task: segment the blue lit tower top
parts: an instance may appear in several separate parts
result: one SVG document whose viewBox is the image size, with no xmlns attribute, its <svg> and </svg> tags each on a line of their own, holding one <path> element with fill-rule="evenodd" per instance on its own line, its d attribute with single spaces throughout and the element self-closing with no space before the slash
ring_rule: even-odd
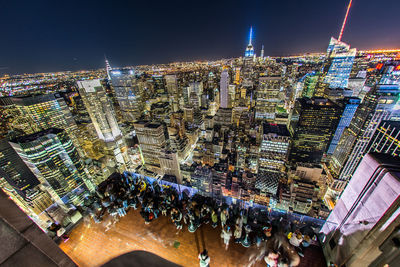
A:
<svg viewBox="0 0 400 267">
<path fill-rule="evenodd" d="M 331 88 L 345 88 L 348 86 L 348 82 L 357 50 L 349 47 L 351 46 L 332 37 L 327 50 L 328 68 L 323 82 L 328 83 Z"/>
<path fill-rule="evenodd" d="M 245 53 L 245 57 L 253 57 L 254 55 L 254 49 L 252 43 L 252 36 L 253 32 L 252 31 L 252 27 L 250 28 L 249 39 L 249 43 L 246 48 Z"/>
</svg>

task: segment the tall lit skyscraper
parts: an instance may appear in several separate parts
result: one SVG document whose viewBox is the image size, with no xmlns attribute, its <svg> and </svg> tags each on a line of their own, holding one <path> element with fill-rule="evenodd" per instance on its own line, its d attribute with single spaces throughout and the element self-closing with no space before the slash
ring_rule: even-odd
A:
<svg viewBox="0 0 400 267">
<path fill-rule="evenodd" d="M 255 184 L 255 188 L 259 189 L 264 193 L 276 194 L 280 178 L 284 176 L 286 170 L 285 166 L 287 163 L 289 153 L 290 135 L 287 129 L 286 125 L 267 123 L 263 123 L 262 126 L 263 135 L 260 147 L 258 162 L 258 173 Z"/>
<path fill-rule="evenodd" d="M 129 168 L 130 162 L 126 149 L 126 145 L 122 137 L 122 134 L 117 122 L 115 112 L 111 101 L 107 96 L 105 91 L 98 78 L 94 80 L 79 81 L 78 84 L 79 92 L 82 98 L 84 104 L 89 114 L 99 139 L 103 140 L 106 144 L 108 152 L 107 153 L 115 159 L 117 163 L 119 163 L 121 167 Z"/>
<path fill-rule="evenodd" d="M 384 120 L 388 120 L 391 116 L 396 102 L 399 97 L 399 88 L 388 85 L 377 85 L 368 92 L 363 101 L 358 107 L 348 127 L 344 130 L 337 146 L 328 162 L 327 174 L 332 177 L 333 181 L 329 188 L 340 193 L 344 189 L 347 183 L 366 151 L 367 146 L 380 122 Z"/>
<path fill-rule="evenodd" d="M 289 153 L 290 135 L 287 129 L 286 125 L 281 124 L 263 123 L 263 136 L 260 147 L 259 160 L 258 164 L 260 169 L 270 171 L 283 173 L 285 170 L 285 166 L 287 163 Z"/>
<path fill-rule="evenodd" d="M 263 59 L 264 57 L 264 45 L 262 45 L 261 53 L 260 54 L 260 58 Z"/>
<path fill-rule="evenodd" d="M 249 37 L 249 42 L 246 48 L 245 53 L 245 57 L 253 57 L 254 55 L 254 48 L 252 44 L 253 32 L 252 27 L 250 28 Z"/>
<path fill-rule="evenodd" d="M 179 91 L 177 76 L 175 75 L 165 75 L 165 79 L 167 91 L 168 93 L 172 108 L 172 112 L 173 110 L 175 112 L 179 110 L 179 106 L 180 90 Z"/>
<path fill-rule="evenodd" d="M 13 190 L 21 196 L 25 198 L 28 192 L 36 186 L 40 184 L 40 182 L 32 172 L 25 164 L 11 146 L 6 139 L 0 139 L 0 179 L 4 179 L 11 185 Z"/>
<path fill-rule="evenodd" d="M 350 45 L 343 42 L 339 41 L 332 36 L 327 50 L 327 64 L 325 67 L 326 74 L 324 78 L 324 82 L 328 84 L 332 88 L 345 88 L 348 86 L 348 82 L 351 71 L 356 53 L 357 52 L 355 48 L 350 49 Z"/>
<path fill-rule="evenodd" d="M 280 102 L 279 95 L 281 87 L 282 79 L 280 76 L 275 76 L 271 77 L 259 77 L 259 86 L 256 92 L 256 108 L 255 119 L 264 119 L 273 122 L 275 118 L 276 112 L 276 108 L 279 102 Z"/>
<path fill-rule="evenodd" d="M 111 83 L 114 89 L 116 96 L 118 102 L 123 116 L 126 121 L 133 121 L 139 119 L 143 111 L 144 105 L 142 101 L 141 93 L 139 89 L 140 87 L 136 84 L 136 80 L 135 73 L 133 69 L 114 69 L 110 71 Z"/>
<path fill-rule="evenodd" d="M 327 99 L 321 98 L 301 98 L 296 100 L 295 106 L 292 113 L 291 118 L 290 127 L 293 134 L 293 143 L 290 155 L 290 160 L 293 162 L 298 162 L 319 163 L 331 140 L 338 124 L 342 110 L 338 105 Z"/>
<path fill-rule="evenodd" d="M 105 61 L 107 76 L 109 80 L 111 80 L 110 73 L 112 69 L 112 68 L 107 58 L 106 57 L 105 55 Z"/>
<path fill-rule="evenodd" d="M 224 69 L 221 74 L 220 85 L 220 108 L 228 108 L 228 100 L 229 96 L 228 92 L 229 80 L 229 74 L 228 69 Z"/>
<path fill-rule="evenodd" d="M 45 229 L 48 218 L 43 212 L 54 203 L 47 191 L 42 190 L 38 187 L 41 183 L 38 179 L 21 159 L 5 138 L 0 141 L 0 187 L 24 212 L 31 217 L 34 222 Z"/>
<path fill-rule="evenodd" d="M 167 147 L 167 143 L 164 126 L 161 124 L 156 123 L 152 123 L 145 121 L 139 121 L 134 123 L 135 130 L 138 140 L 144 162 L 145 166 L 150 170 L 161 173 L 160 168 L 160 157 L 163 153 Z"/>
<path fill-rule="evenodd" d="M 55 127 L 60 128 L 65 130 L 73 142 L 75 147 L 81 152 L 81 148 L 78 139 L 79 134 L 77 126 L 68 107 L 60 94 L 56 93 L 57 94 L 40 95 L 36 95 L 10 98 L 15 107 L 16 111 L 12 119 L 12 123 L 11 124 L 12 128 L 16 129 L 26 134 L 32 134 L 39 131 Z"/>
<path fill-rule="evenodd" d="M 106 142 L 112 142 L 117 140 L 121 138 L 122 134 L 118 126 L 111 100 L 107 96 L 105 91 L 98 78 L 94 80 L 87 80 L 78 82 L 79 92 L 92 121 L 97 133 L 98 137 Z"/>
<path fill-rule="evenodd" d="M 373 91 L 377 90 L 376 91 L 376 97 L 377 97 L 374 110 L 365 117 L 364 118 L 364 124 L 356 140 L 349 156 L 340 174 L 339 179 L 341 180 L 348 181 L 351 177 L 363 156 L 365 152 L 367 146 L 381 121 L 390 119 L 393 112 L 393 109 L 399 98 L 400 90 L 399 86 L 383 85 L 377 85 Z"/>
<path fill-rule="evenodd" d="M 342 114 L 334 135 L 327 152 L 329 154 L 333 154 L 334 151 L 342 135 L 345 128 L 349 126 L 354 115 L 361 101 L 359 98 L 345 98 L 340 104 L 344 106 L 344 110 Z"/>
<path fill-rule="evenodd" d="M 95 187 L 85 172 L 83 163 L 72 142 L 63 130 L 55 128 L 52 128 L 30 135 L 19 137 L 10 141 L 11 145 L 25 163 L 36 176 L 41 183 L 47 190 L 56 202 L 66 204 L 71 203 L 77 205 L 82 203 L 85 193 L 89 189 L 93 191 Z"/>
</svg>

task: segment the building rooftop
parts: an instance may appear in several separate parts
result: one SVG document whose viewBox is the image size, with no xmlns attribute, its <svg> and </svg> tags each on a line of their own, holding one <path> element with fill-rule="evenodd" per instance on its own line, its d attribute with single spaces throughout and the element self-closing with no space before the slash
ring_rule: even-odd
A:
<svg viewBox="0 0 400 267">
<path fill-rule="evenodd" d="M 80 266 L 99 266 L 120 255 L 133 251 L 141 250 L 151 252 L 167 260 L 183 266 L 198 266 L 199 262 L 197 256 L 205 247 L 208 251 L 211 261 L 210 266 L 247 266 L 251 255 L 257 251 L 256 246 L 245 248 L 240 244 L 236 244 L 231 240 L 228 250 L 225 250 L 223 242 L 220 237 L 221 227 L 212 228 L 210 224 L 201 226 L 195 233 L 188 232 L 185 224 L 182 231 L 178 231 L 169 217 L 162 216 L 146 225 L 138 210 L 130 210 L 126 215 L 113 225 L 110 216 L 97 224 L 91 219 L 82 221 L 70 234 L 69 240 L 60 244 L 60 248 Z M 303 249 L 303 255 L 299 267 L 316 267 L 327 266 L 321 248 L 313 245 Z M 254 267 L 266 266 L 264 261 L 255 262 Z"/>
<path fill-rule="evenodd" d="M 304 97 L 302 98 L 298 98 L 297 101 L 303 106 L 313 106 L 318 108 L 319 107 L 327 107 L 337 106 L 337 104 L 326 98 L 318 98 L 320 97 L 310 98 Z"/>
<path fill-rule="evenodd" d="M 48 128 L 50 129 L 43 130 L 39 132 L 34 133 L 29 135 L 21 136 L 14 139 L 10 140 L 10 142 L 15 143 L 28 143 L 33 141 L 39 138 L 48 134 L 58 134 L 65 131 L 63 129 L 55 128 Z"/>
<path fill-rule="evenodd" d="M 60 94 L 58 93 L 54 93 L 56 94 L 36 95 L 28 95 L 24 96 L 24 95 L 11 98 L 14 104 L 22 106 L 27 106 L 34 105 L 40 103 L 56 100 L 57 98 L 61 98 Z"/>
<path fill-rule="evenodd" d="M 274 133 L 280 136 L 290 136 L 290 134 L 288 130 L 286 125 L 282 124 L 267 123 L 263 123 L 263 134 Z"/>
</svg>

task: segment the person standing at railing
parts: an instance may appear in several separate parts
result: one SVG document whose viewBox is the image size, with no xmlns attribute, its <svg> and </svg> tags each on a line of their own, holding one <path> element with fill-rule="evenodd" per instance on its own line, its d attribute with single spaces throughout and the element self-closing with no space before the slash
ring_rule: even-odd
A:
<svg viewBox="0 0 400 267">
<path fill-rule="evenodd" d="M 228 213 L 226 209 L 225 209 L 221 211 L 220 217 L 221 223 L 221 227 L 224 227 L 225 226 L 227 221 L 229 217 Z"/>
<path fill-rule="evenodd" d="M 213 209 L 211 214 L 212 226 L 214 228 L 216 228 L 218 224 L 218 216 L 217 212 Z"/>
</svg>

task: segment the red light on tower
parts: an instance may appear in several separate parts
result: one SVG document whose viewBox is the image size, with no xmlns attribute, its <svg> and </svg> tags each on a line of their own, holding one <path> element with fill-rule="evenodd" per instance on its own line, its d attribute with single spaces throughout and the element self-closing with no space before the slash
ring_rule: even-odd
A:
<svg viewBox="0 0 400 267">
<path fill-rule="evenodd" d="M 397 65 L 395 69 L 396 71 L 400 71 L 400 65 Z"/>
<path fill-rule="evenodd" d="M 378 63 L 380 64 L 377 64 L 376 68 L 377 70 L 381 70 L 383 66 L 383 63 Z"/>
</svg>

